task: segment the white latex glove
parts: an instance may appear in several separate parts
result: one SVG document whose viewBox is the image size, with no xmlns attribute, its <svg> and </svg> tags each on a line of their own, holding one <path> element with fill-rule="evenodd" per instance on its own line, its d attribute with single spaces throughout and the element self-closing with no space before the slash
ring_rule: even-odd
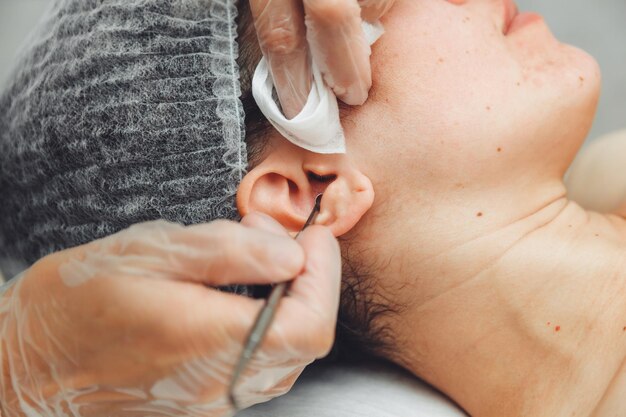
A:
<svg viewBox="0 0 626 417">
<path fill-rule="evenodd" d="M 328 352 L 333 342 L 340 287 L 340 255 L 337 242 L 327 229 L 315 226 L 306 230 L 296 243 L 279 224 L 265 216 L 252 213 L 240 224 L 222 221 L 187 227 L 159 221 L 139 225 L 107 238 L 45 257 L 0 290 L 0 414 L 4 417 L 33 416 L 222 416 L 232 414 L 227 398 L 227 387 L 244 341 L 263 302 L 209 288 L 233 284 L 267 284 L 296 278 L 287 297 L 282 301 L 269 334 L 240 382 L 237 399 L 247 407 L 287 392 L 305 366 Z"/>
<path fill-rule="evenodd" d="M 374 22 L 380 19 L 393 5 L 396 0 L 349 0 L 339 1 L 317 0 L 249 0 L 261 49 L 268 62 L 280 102 L 286 118 L 292 118 L 300 112 L 307 101 L 311 87 L 312 75 L 310 58 L 314 59 L 322 73 L 325 81 L 339 99 L 350 105 L 361 105 L 366 101 L 371 85 L 370 47 L 362 28 L 362 21 Z"/>
</svg>

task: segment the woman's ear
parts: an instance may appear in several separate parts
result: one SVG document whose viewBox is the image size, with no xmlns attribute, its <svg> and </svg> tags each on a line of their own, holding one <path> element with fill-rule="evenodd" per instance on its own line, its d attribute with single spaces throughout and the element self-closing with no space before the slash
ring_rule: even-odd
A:
<svg viewBox="0 0 626 417">
<path fill-rule="evenodd" d="M 253 211 L 263 212 L 274 218 L 290 231 L 296 231 L 302 228 L 314 205 L 317 195 L 324 193 L 321 204 L 321 209 L 315 223 L 329 227 L 335 236 L 341 236 L 353 228 L 373 204 L 374 194 L 372 183 L 349 159 L 346 155 L 326 155 L 316 154 L 297 147 L 282 138 L 272 138 L 267 157 L 246 175 L 240 185 L 237 196 L 237 203 L 240 214 L 244 216 Z"/>
</svg>

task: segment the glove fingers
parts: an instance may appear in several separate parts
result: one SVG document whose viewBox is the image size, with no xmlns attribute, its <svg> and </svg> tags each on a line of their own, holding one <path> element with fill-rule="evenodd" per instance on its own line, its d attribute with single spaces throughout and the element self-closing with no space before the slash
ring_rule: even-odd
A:
<svg viewBox="0 0 626 417">
<path fill-rule="evenodd" d="M 237 284 L 267 284 L 281 282 L 293 279 L 303 269 L 305 258 L 302 248 L 289 235 L 280 236 L 273 232 L 251 228 L 232 222 L 219 221 L 208 224 L 186 227 L 186 233 L 177 236 L 174 240 L 183 244 L 182 249 L 177 252 L 178 260 L 183 271 L 188 274 L 189 279 L 201 281 L 214 286 Z"/>
<path fill-rule="evenodd" d="M 283 111 L 288 118 L 292 118 L 300 112 L 306 103 L 311 87 L 311 71 L 310 58 L 306 38 L 306 31 L 304 23 L 304 13 L 301 0 L 250 0 L 251 9 L 260 46 L 263 53 L 268 62 Z"/>
<path fill-rule="evenodd" d="M 387 13 L 394 4 L 395 0 L 358 0 L 363 12 L 361 14 L 363 20 L 370 22 L 374 22 L 378 20 Z"/>
<path fill-rule="evenodd" d="M 251 228 L 234 222 L 221 221 L 185 227 L 161 221 L 155 221 L 134 226 L 122 232 L 76 250 L 76 257 L 71 250 L 66 255 L 68 259 L 62 267 L 64 273 L 71 282 L 78 284 L 100 275 L 120 275 L 202 282 L 214 286 L 237 284 L 266 284 L 287 281 L 300 273 L 304 266 L 304 253 L 300 245 L 287 235 L 281 236 L 274 232 Z"/>
<path fill-rule="evenodd" d="M 289 234 L 285 228 L 277 221 L 271 217 L 263 213 L 257 212 L 252 212 L 244 217 L 241 221 L 241 224 L 247 227 L 261 230 L 281 236 L 289 236 Z"/>
<path fill-rule="evenodd" d="M 304 231 L 298 240 L 306 254 L 306 264 L 304 272 L 296 278 L 292 284 L 288 295 L 280 304 L 270 335 L 270 339 L 278 340 L 277 345 L 288 345 L 302 358 L 312 360 L 326 355 L 333 345 L 339 303 L 341 280 L 341 256 L 338 243 L 329 230 L 323 227 L 313 226 Z"/>
<path fill-rule="evenodd" d="M 360 8 L 356 0 L 337 1 L 329 0 L 304 0 L 306 14 L 307 36 L 313 59 L 324 75 L 325 81 L 333 90 L 339 99 L 350 105 L 360 105 L 365 102 L 371 85 L 370 48 L 367 42 L 361 25 Z"/>
</svg>

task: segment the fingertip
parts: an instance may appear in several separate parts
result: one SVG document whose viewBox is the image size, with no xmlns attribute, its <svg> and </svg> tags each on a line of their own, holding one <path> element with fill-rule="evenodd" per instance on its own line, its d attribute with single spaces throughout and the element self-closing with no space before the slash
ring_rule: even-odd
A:
<svg viewBox="0 0 626 417">
<path fill-rule="evenodd" d="M 304 4 L 306 12 L 306 18 L 313 21 L 317 24 L 324 25 L 324 26 L 337 24 L 337 22 L 343 22 L 355 19 L 360 19 L 361 11 L 359 4 L 353 0 L 344 1 L 330 0 L 304 0 Z"/>
<path fill-rule="evenodd" d="M 333 344 L 341 290 L 341 258 L 338 243 L 328 227 L 314 225 L 302 232 L 298 238 L 298 242 L 303 248 L 306 254 L 306 266 L 304 271 L 296 277 L 290 287 L 288 296 L 277 315 L 276 321 L 282 325 L 286 333 L 290 334 L 294 347 L 304 355 L 317 358 L 325 356 L 328 351 Z M 308 323 L 304 330 L 300 323 L 303 319 Z"/>
<path fill-rule="evenodd" d="M 314 263 L 318 263 L 333 266 L 338 265 L 340 272 L 341 257 L 340 246 L 330 227 L 318 225 L 313 225 L 302 232 L 298 239 L 298 243 L 303 247 L 307 257 L 307 264 Z"/>
<path fill-rule="evenodd" d="M 338 98 L 348 105 L 357 106 L 361 106 L 367 101 L 372 84 L 371 69 L 369 57 L 362 62 L 361 68 L 355 68 L 354 80 L 351 84 L 344 88 L 337 94 Z"/>
<path fill-rule="evenodd" d="M 306 254 L 304 248 L 292 239 L 288 238 L 289 240 L 283 244 L 274 248 L 273 258 L 274 264 L 277 270 L 277 274 L 285 279 L 293 278 L 300 274 L 304 270 L 306 261 Z"/>
<path fill-rule="evenodd" d="M 270 216 L 264 213 L 260 212 L 252 212 L 247 215 L 241 220 L 241 224 L 247 227 L 261 230 L 281 236 L 289 236 L 287 230 L 276 220 Z"/>
<path fill-rule="evenodd" d="M 359 39 L 359 43 L 349 42 L 341 42 L 337 41 L 334 45 L 335 51 L 332 52 L 335 57 L 317 61 L 324 76 L 324 80 L 331 88 L 336 96 L 344 103 L 353 106 L 359 106 L 364 104 L 368 98 L 369 92 L 372 86 L 372 80 L 370 54 L 371 49 L 365 40 L 363 34 L 354 35 Z"/>
<path fill-rule="evenodd" d="M 231 227 L 214 236 L 213 244 L 216 245 L 212 267 L 206 270 L 225 284 L 263 284 L 289 281 L 299 274 L 304 269 L 306 257 L 304 249 L 288 235 L 279 235 L 270 231 L 252 228 L 239 224 L 234 224 L 238 227 Z M 265 217 L 264 221 L 272 222 Z M 257 219 L 263 219 L 260 215 Z"/>
<path fill-rule="evenodd" d="M 315 242 L 320 241 L 324 243 L 332 243 L 338 247 L 337 241 L 329 227 L 322 225 L 312 225 L 306 228 L 300 235 L 298 238 L 298 242 L 311 244 Z"/>
<path fill-rule="evenodd" d="M 311 314 L 309 330 L 319 337 L 324 333 L 323 329 L 330 331 L 330 337 L 335 325 L 339 306 L 341 283 L 341 256 L 338 242 L 328 228 L 323 226 L 312 226 L 304 231 L 298 238 L 298 243 L 302 245 L 306 254 L 306 264 L 305 269 L 292 283 L 289 293 L 289 298 L 295 301 L 295 306 L 303 309 L 301 314 Z"/>
<path fill-rule="evenodd" d="M 352 86 L 347 89 L 343 90 L 335 89 L 335 93 L 340 100 L 346 104 L 352 106 L 359 106 L 363 105 L 367 101 L 369 90 L 369 88 L 365 89 L 360 86 Z"/>
<path fill-rule="evenodd" d="M 375 22 L 381 19 L 391 8 L 396 0 L 359 0 L 359 3 L 362 9 L 361 15 L 364 20 L 370 22 Z"/>
</svg>

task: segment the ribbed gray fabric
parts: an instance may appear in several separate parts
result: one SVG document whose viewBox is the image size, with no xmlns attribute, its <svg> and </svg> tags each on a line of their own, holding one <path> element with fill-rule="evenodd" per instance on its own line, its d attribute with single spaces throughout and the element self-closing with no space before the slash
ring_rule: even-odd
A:
<svg viewBox="0 0 626 417">
<path fill-rule="evenodd" d="M 24 52 L 13 80 L 0 99 L 0 256 L 31 262 L 48 253 L 87 242 L 111 234 L 138 222 L 160 218 L 187 224 L 236 217 L 233 197 L 246 165 L 243 116 L 238 78 L 235 16 L 237 0 L 60 0 L 55 2 Z"/>
</svg>

